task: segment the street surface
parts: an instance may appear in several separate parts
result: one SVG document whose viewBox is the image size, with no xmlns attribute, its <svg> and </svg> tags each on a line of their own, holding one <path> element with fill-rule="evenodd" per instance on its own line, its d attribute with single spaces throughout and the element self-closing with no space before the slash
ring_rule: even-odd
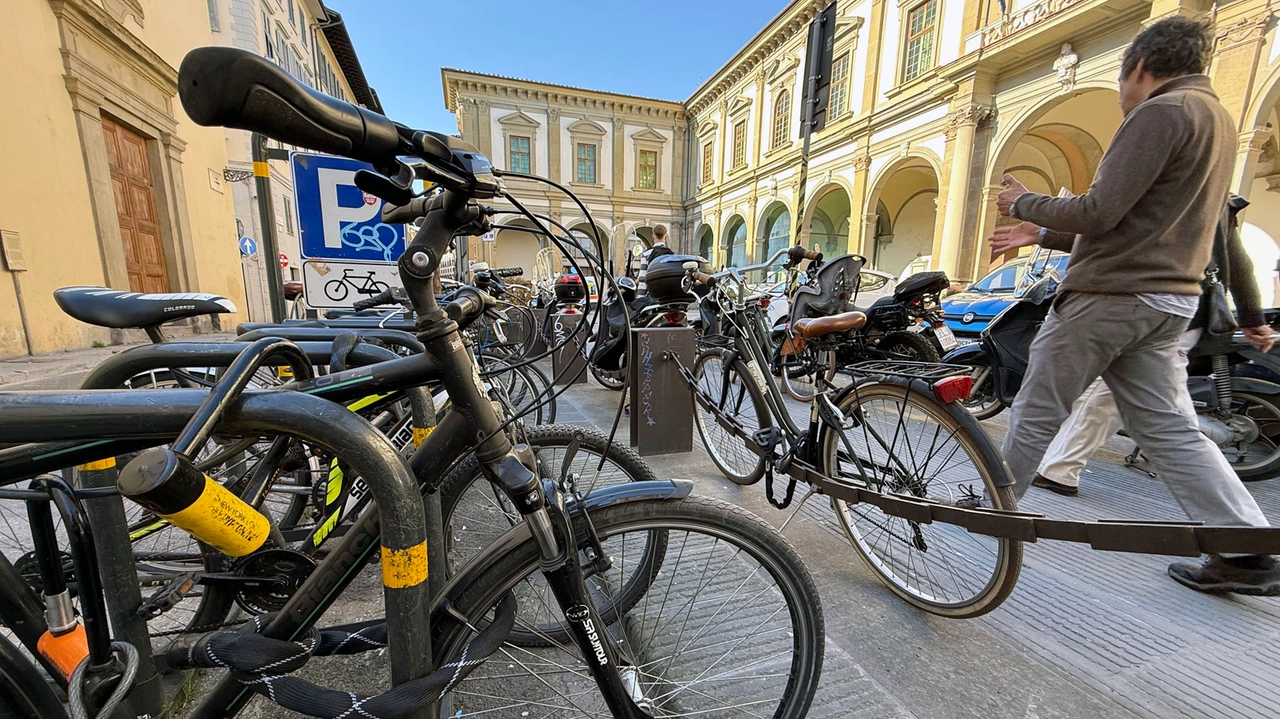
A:
<svg viewBox="0 0 1280 719">
<path fill-rule="evenodd" d="M 827 502 L 815 495 L 801 509 L 775 510 L 763 498 L 763 484 L 739 488 L 719 475 L 695 437 L 693 453 L 647 458 L 659 476 L 694 480 L 697 493 L 721 498 L 751 510 L 784 531 L 818 581 L 826 618 L 827 644 L 823 680 L 810 717 L 888 717 L 1014 719 L 1085 717 L 1089 719 L 1274 717 L 1280 714 L 1280 599 L 1201 595 L 1174 583 L 1166 574 L 1167 557 L 1095 552 L 1086 546 L 1051 542 L 1028 545 L 1020 582 L 1008 601 L 992 613 L 973 620 L 945 620 L 914 610 L 883 587 L 850 546 Z M 1099 454 L 1083 478 L 1081 496 L 1071 499 L 1032 487 L 1020 508 L 1054 517 L 1077 519 L 1124 518 L 1183 520 L 1184 516 L 1162 484 L 1120 464 L 1128 442 L 1118 437 Z M 353 657 L 315 660 L 299 674 L 325 686 L 376 693 L 386 682 L 385 655 L 373 652 Z M 621 395 L 591 384 L 578 385 L 561 397 L 556 421 L 608 428 Z M 374 567 L 349 591 L 342 612 L 323 621 L 323 625 L 373 617 L 380 613 L 381 592 Z M 1273 522 L 1280 522 L 1280 482 L 1260 482 L 1248 486 Z M 258 699 L 252 717 L 296 716 Z M 999 440 L 1007 413 L 986 423 L 988 431 Z M 626 444 L 626 417 L 618 437 Z"/>
</svg>

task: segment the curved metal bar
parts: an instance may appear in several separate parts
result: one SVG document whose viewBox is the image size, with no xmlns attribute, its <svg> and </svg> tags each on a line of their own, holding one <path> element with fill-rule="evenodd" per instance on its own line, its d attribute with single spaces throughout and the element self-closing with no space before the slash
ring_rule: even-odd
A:
<svg viewBox="0 0 1280 719">
<path fill-rule="evenodd" d="M 298 392 L 250 389 L 228 406 L 218 429 L 229 434 L 270 433 L 287 434 L 321 446 L 342 456 L 369 485 L 380 508 L 381 541 L 385 557 L 414 557 L 425 548 L 426 532 L 422 500 L 414 477 L 389 441 L 361 418 L 337 404 Z M 163 390 L 130 390 L 27 392 L 0 392 L 0 437 L 19 442 L 40 441 L 143 438 L 172 439 L 183 429 L 208 395 L 205 390 L 171 389 Z M 428 618 L 429 593 L 424 562 L 408 564 L 413 571 L 394 586 L 384 586 L 389 631 L 397 640 L 390 650 L 394 684 L 428 673 L 429 661 L 420 648 L 429 645 Z M 264 632 L 273 637 L 286 637 L 313 620 L 333 587 L 319 585 L 325 572 L 314 572 Z M 387 585 L 387 561 L 383 561 L 384 585 Z M 341 560 L 335 553 L 325 562 Z"/>
<path fill-rule="evenodd" d="M 92 370 L 82 384 L 82 389 L 120 389 L 130 378 L 148 371 L 160 369 L 202 367 L 226 367 L 243 351 L 251 346 L 251 342 L 175 342 L 143 345 L 131 348 L 106 359 Z M 297 343 L 311 365 L 327 365 L 331 350 L 331 342 L 314 341 Z M 361 345 L 352 355 L 352 361 L 364 365 L 396 358 L 394 352 L 370 345 Z M 279 358 L 269 358 L 264 364 L 268 366 L 285 365 L 289 363 Z"/>
<path fill-rule="evenodd" d="M 285 325 L 283 326 L 256 328 L 237 337 L 237 341 L 252 341 L 267 337 L 285 338 L 297 341 L 331 341 L 343 332 L 356 331 L 366 337 L 376 339 L 393 346 L 403 347 L 413 353 L 423 353 L 423 344 L 413 335 L 405 331 L 380 328 L 332 328 L 302 327 Z"/>
</svg>

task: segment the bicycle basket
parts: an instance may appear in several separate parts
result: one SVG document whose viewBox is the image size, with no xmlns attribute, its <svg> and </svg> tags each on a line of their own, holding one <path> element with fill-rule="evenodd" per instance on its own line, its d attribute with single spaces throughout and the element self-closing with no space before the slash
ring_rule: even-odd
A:
<svg viewBox="0 0 1280 719">
<path fill-rule="evenodd" d="M 854 310 L 860 272 L 866 261 L 863 257 L 856 255 L 844 255 L 833 259 L 819 269 L 815 278 L 797 289 L 792 304 L 790 319 L 791 324 L 802 318 L 828 316 Z"/>
</svg>

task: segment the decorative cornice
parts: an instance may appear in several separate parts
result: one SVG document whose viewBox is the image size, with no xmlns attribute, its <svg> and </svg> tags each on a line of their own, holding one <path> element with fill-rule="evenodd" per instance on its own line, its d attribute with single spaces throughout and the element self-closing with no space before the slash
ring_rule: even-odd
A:
<svg viewBox="0 0 1280 719">
<path fill-rule="evenodd" d="M 1251 18 L 1245 17 L 1233 24 L 1220 29 L 1215 38 L 1220 50 L 1222 45 L 1233 45 L 1247 41 L 1261 38 L 1276 15 L 1273 11 L 1267 10 Z"/>
<path fill-rule="evenodd" d="M 445 91 L 446 109 L 456 113 L 460 105 L 468 98 L 495 102 L 534 103 L 572 112 L 587 112 L 603 114 L 616 114 L 681 122 L 685 120 L 686 112 L 680 102 L 645 98 L 510 78 L 485 75 L 444 68 L 442 74 Z"/>
<path fill-rule="evenodd" d="M 742 80 L 763 64 L 771 55 L 807 29 L 808 24 L 828 3 L 824 0 L 803 0 L 781 14 L 724 66 L 688 100 L 687 107 L 689 112 L 699 113 L 711 106 L 719 99 L 730 92 Z"/>
</svg>

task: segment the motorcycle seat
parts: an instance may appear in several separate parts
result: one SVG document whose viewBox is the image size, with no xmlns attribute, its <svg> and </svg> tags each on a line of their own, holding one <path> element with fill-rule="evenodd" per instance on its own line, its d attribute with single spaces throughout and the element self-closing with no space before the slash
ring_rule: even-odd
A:
<svg viewBox="0 0 1280 719">
<path fill-rule="evenodd" d="M 60 288 L 53 293 L 56 303 L 68 315 L 87 324 L 118 329 L 151 327 L 186 318 L 212 314 L 233 313 L 237 311 L 235 305 L 224 297 L 208 293 L 139 293 L 92 286 Z"/>
<path fill-rule="evenodd" d="M 858 311 L 853 311 L 819 318 L 808 318 L 800 319 L 793 323 L 792 328 L 793 332 L 808 340 L 833 333 L 859 329 L 867 323 L 867 315 Z"/>
</svg>

